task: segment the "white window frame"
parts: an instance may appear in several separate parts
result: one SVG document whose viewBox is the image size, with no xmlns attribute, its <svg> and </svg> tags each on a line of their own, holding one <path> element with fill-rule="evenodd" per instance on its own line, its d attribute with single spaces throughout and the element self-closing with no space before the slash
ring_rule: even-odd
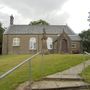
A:
<svg viewBox="0 0 90 90">
<path fill-rule="evenodd" d="M 31 37 L 29 41 L 29 50 L 36 50 L 37 49 L 36 42 L 36 38 L 35 37 Z"/>
<path fill-rule="evenodd" d="M 76 43 L 72 43 L 72 48 L 76 48 L 77 46 L 77 44 Z"/>
<path fill-rule="evenodd" d="M 50 37 L 48 37 L 47 40 L 47 48 L 50 50 L 54 49 L 53 48 L 53 39 Z M 52 46 L 52 47 L 51 48 L 51 46 Z"/>
<path fill-rule="evenodd" d="M 20 46 L 20 38 L 13 38 L 13 42 L 12 46 Z"/>
</svg>

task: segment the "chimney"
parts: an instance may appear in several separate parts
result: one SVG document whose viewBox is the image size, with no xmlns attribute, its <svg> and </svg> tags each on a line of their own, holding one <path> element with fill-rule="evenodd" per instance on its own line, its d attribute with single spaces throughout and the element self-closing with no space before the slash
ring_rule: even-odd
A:
<svg viewBox="0 0 90 90">
<path fill-rule="evenodd" d="M 13 25 L 14 19 L 13 15 L 11 15 L 10 18 L 10 25 Z"/>
</svg>

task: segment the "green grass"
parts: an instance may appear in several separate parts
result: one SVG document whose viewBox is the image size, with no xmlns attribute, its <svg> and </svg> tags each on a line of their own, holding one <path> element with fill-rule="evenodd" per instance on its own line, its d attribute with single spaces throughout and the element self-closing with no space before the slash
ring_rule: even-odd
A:
<svg viewBox="0 0 90 90">
<path fill-rule="evenodd" d="M 31 56 L 29 55 L 3 55 L 1 56 L 0 57 L 0 74 L 2 74 L 8 70 L 15 66 L 27 58 Z"/>
<path fill-rule="evenodd" d="M 81 75 L 85 80 L 86 82 L 90 83 L 90 64 L 81 74 Z"/>
<path fill-rule="evenodd" d="M 31 67 L 32 72 L 32 76 L 33 80 L 37 80 L 41 78 L 43 76 L 44 76 L 58 72 L 62 71 L 73 66 L 78 64 L 86 60 L 90 59 L 90 56 L 76 55 L 64 55 L 56 54 L 52 54 L 50 55 L 45 55 L 42 59 L 42 56 L 40 55 L 34 58 L 31 63 L 32 63 L 32 69 Z M 1 81 L 0 79 L 0 90 L 14 90 L 19 84 L 24 82 L 30 79 L 30 69 L 29 65 L 30 67 L 29 63 L 27 63 L 21 67 L 17 70 L 12 73 L 5 78 L 4 77 Z M 0 56 L 0 72 L 1 74 L 8 70 L 22 61 L 27 58 L 31 56 L 29 55 L 2 55 L 4 56 Z"/>
</svg>

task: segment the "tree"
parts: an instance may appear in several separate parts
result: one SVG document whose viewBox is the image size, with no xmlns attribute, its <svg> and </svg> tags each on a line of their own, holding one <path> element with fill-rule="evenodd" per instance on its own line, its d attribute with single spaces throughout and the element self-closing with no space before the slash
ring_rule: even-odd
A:
<svg viewBox="0 0 90 90">
<path fill-rule="evenodd" d="M 2 51 L 2 43 L 3 37 L 4 27 L 3 29 L 1 22 L 0 25 L 0 55 Z"/>
<path fill-rule="evenodd" d="M 49 25 L 49 23 L 48 23 L 44 20 L 41 19 L 36 21 L 31 21 L 29 25 Z"/>
<path fill-rule="evenodd" d="M 90 29 L 86 30 L 88 31 L 84 31 L 79 34 L 79 35 L 81 38 L 81 44 L 83 51 L 85 51 L 90 52 Z"/>
</svg>

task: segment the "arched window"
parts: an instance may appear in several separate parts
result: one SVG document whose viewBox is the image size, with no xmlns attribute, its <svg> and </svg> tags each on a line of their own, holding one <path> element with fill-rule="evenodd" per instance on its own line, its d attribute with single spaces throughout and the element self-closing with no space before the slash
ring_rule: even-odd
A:
<svg viewBox="0 0 90 90">
<path fill-rule="evenodd" d="M 36 38 L 32 37 L 31 39 L 30 37 L 29 45 L 29 49 L 32 50 L 36 50 Z"/>
<path fill-rule="evenodd" d="M 20 46 L 20 38 L 13 38 L 13 46 Z"/>
<path fill-rule="evenodd" d="M 53 42 L 52 38 L 48 37 L 47 40 L 47 48 L 49 49 L 53 49 Z"/>
</svg>

